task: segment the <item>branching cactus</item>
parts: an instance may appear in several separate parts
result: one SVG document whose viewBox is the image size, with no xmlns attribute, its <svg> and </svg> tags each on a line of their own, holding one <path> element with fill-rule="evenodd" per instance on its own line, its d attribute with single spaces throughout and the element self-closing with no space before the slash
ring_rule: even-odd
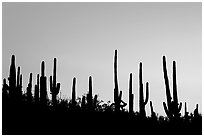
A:
<svg viewBox="0 0 204 137">
<path fill-rule="evenodd" d="M 144 102 L 143 88 L 142 75 L 142 64 L 140 61 L 139 70 L 139 108 L 140 116 L 145 117 L 146 117 L 145 106 L 147 104 L 149 97 L 149 84 L 150 83 L 146 82 L 146 98 Z"/>
<path fill-rule="evenodd" d="M 76 83 L 76 78 L 74 76 L 73 80 L 72 91 L 72 105 L 71 103 L 72 107 L 74 107 L 76 106 L 76 87 L 75 89 Z"/>
<path fill-rule="evenodd" d="M 133 105 L 134 95 L 132 93 L 132 73 L 130 73 L 129 86 L 129 113 L 133 113 Z"/>
<path fill-rule="evenodd" d="M 56 65 L 57 61 L 55 57 L 54 59 L 54 67 L 53 72 L 53 76 L 54 77 L 50 76 L 50 90 L 52 95 L 52 99 L 53 105 L 56 105 L 57 101 L 57 99 L 56 99 L 58 92 L 59 94 L 60 87 L 60 83 L 56 83 Z"/>
<path fill-rule="evenodd" d="M 34 96 L 35 100 L 35 103 L 39 103 L 39 74 L 37 74 L 37 84 L 35 86 L 35 92 Z"/>
<path fill-rule="evenodd" d="M 27 89 L 27 99 L 28 103 L 31 103 L 32 99 L 32 91 L 31 93 L 32 89 L 32 73 L 30 73 L 29 81 Z"/>
<path fill-rule="evenodd" d="M 114 99 L 115 107 L 115 111 L 118 112 L 120 111 L 120 107 L 121 97 L 119 94 L 119 89 L 117 75 L 117 50 L 115 50 L 114 63 Z"/>
<path fill-rule="evenodd" d="M 43 61 L 42 60 L 41 69 L 40 84 L 40 101 L 42 105 L 46 105 L 47 101 L 47 84 L 46 86 L 47 79 L 45 75 L 45 71 L 44 73 L 45 69 L 45 62 Z"/>
<path fill-rule="evenodd" d="M 167 106 L 165 102 L 163 102 L 163 106 L 165 111 L 167 115 L 170 120 L 176 119 L 180 117 L 180 112 L 182 105 L 182 103 L 178 104 L 177 90 L 176 79 L 176 63 L 177 62 L 173 61 L 173 101 L 170 93 L 170 91 L 169 82 L 167 72 L 166 63 L 166 59 L 164 55 L 163 58 L 163 66 L 164 78 L 165 82 L 166 90 Z"/>
</svg>

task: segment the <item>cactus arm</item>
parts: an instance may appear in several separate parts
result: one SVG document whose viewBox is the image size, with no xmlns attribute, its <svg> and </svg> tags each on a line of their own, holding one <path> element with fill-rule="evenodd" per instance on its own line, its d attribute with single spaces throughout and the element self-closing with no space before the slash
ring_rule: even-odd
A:
<svg viewBox="0 0 204 137">
<path fill-rule="evenodd" d="M 17 76 L 17 87 L 21 86 L 20 85 L 20 67 L 18 67 Z"/>
<path fill-rule="evenodd" d="M 149 84 L 150 83 L 146 82 L 146 98 L 144 104 L 145 106 L 147 104 L 149 97 Z"/>
<path fill-rule="evenodd" d="M 150 105 L 151 113 L 155 112 L 153 110 L 152 101 L 150 101 Z"/>
<path fill-rule="evenodd" d="M 163 57 L 163 70 L 165 83 L 166 91 L 167 105 L 170 106 L 171 106 L 171 97 L 170 93 L 169 82 L 167 72 L 166 63 L 166 59 L 164 55 Z"/>
<path fill-rule="evenodd" d="M 50 90 L 52 95 L 53 93 L 53 89 L 52 84 L 53 86 L 52 81 L 52 76 L 50 76 Z"/>
<path fill-rule="evenodd" d="M 119 101 L 121 101 L 122 97 L 122 91 L 121 89 L 119 96 Z"/>
<path fill-rule="evenodd" d="M 165 112 L 170 119 L 172 116 L 167 108 L 165 101 L 164 103 L 163 101 L 163 105 Z"/>
<path fill-rule="evenodd" d="M 39 88 L 39 74 L 37 74 L 37 84 Z"/>
<path fill-rule="evenodd" d="M 182 103 L 180 102 L 178 109 L 178 114 L 180 112 L 182 107 Z"/>
<path fill-rule="evenodd" d="M 95 95 L 94 98 L 93 105 L 95 110 L 97 103 L 97 97 L 99 96 Z"/>
<path fill-rule="evenodd" d="M 22 73 L 20 76 L 20 88 L 22 88 Z"/>
<path fill-rule="evenodd" d="M 57 92 L 58 93 L 59 93 L 60 87 L 60 83 L 57 83 L 57 90 L 56 88 Z"/>
</svg>

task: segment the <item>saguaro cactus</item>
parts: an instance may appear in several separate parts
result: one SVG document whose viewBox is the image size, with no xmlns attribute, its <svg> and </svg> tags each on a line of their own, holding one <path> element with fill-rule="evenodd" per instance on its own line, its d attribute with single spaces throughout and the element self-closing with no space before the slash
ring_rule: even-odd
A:
<svg viewBox="0 0 204 137">
<path fill-rule="evenodd" d="M 37 103 L 39 103 L 39 74 L 37 74 L 37 84 L 35 86 L 35 92 L 34 96 L 36 104 Z"/>
<path fill-rule="evenodd" d="M 93 106 L 91 105 L 93 105 L 92 94 L 92 78 L 90 75 L 89 80 L 89 91 L 87 95 L 87 105 L 89 110 L 92 110 Z"/>
<path fill-rule="evenodd" d="M 52 95 L 52 99 L 53 105 L 56 105 L 57 101 L 56 97 L 59 92 L 60 88 L 60 83 L 56 83 L 56 65 L 57 61 L 55 57 L 54 59 L 54 63 L 53 76 L 53 82 L 52 80 L 52 76 L 50 76 L 50 90 Z"/>
<path fill-rule="evenodd" d="M 16 83 L 16 74 L 15 59 L 15 55 L 12 55 L 10 69 L 10 73 L 8 78 L 9 82 L 9 94 L 12 99 L 15 98 Z"/>
<path fill-rule="evenodd" d="M 76 105 L 76 87 L 75 89 L 76 82 L 76 78 L 74 76 L 73 80 L 72 91 L 72 107 L 75 107 Z"/>
<path fill-rule="evenodd" d="M 149 96 L 149 84 L 150 83 L 146 82 L 146 98 L 144 102 L 143 88 L 142 75 L 142 64 L 140 61 L 139 68 L 139 110 L 140 114 L 142 117 L 146 117 L 145 106 L 147 104 Z"/>
<path fill-rule="evenodd" d="M 16 91 L 15 95 L 16 93 L 16 99 L 20 101 L 22 94 L 22 74 L 20 74 L 20 67 L 18 67 L 17 74 L 17 80 Z"/>
<path fill-rule="evenodd" d="M 28 103 L 31 103 L 32 99 L 32 91 L 31 93 L 32 89 L 32 73 L 30 73 L 29 81 L 27 89 L 27 99 Z"/>
<path fill-rule="evenodd" d="M 118 80 L 117 77 L 117 50 L 115 50 L 114 63 L 114 97 L 115 107 L 115 111 L 118 112 L 120 111 L 120 104 L 121 96 L 119 94 Z"/>
<path fill-rule="evenodd" d="M 130 73 L 129 86 L 129 113 L 133 113 L 133 105 L 134 95 L 132 93 L 132 73 Z"/>
<path fill-rule="evenodd" d="M 42 60 L 41 69 L 40 84 L 40 101 L 42 105 L 46 105 L 47 101 L 47 85 L 46 84 L 47 78 L 46 78 L 44 70 L 45 70 L 45 62 L 43 61 Z"/>
<path fill-rule="evenodd" d="M 177 90 L 176 79 L 176 63 L 177 62 L 173 61 L 173 101 L 170 93 L 170 91 L 169 82 L 167 72 L 166 63 L 166 59 L 164 55 L 163 58 L 163 66 L 164 78 L 165 82 L 166 90 L 167 106 L 165 102 L 163 102 L 163 106 L 166 113 L 169 119 L 171 120 L 176 118 L 176 119 L 180 117 L 180 112 L 182 105 L 182 103 L 178 104 Z M 168 109 L 167 107 L 168 105 Z"/>
</svg>

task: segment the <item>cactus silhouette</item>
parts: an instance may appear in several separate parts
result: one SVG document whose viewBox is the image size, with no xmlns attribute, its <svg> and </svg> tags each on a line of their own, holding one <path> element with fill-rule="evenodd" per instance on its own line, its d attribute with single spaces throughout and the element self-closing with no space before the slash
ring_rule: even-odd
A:
<svg viewBox="0 0 204 137">
<path fill-rule="evenodd" d="M 76 105 L 76 87 L 75 89 L 76 83 L 76 78 L 74 76 L 73 80 L 72 91 L 72 107 L 75 107 Z"/>
<path fill-rule="evenodd" d="M 20 67 L 18 67 L 17 76 L 17 83 L 16 88 L 17 92 L 16 95 L 18 100 L 20 101 L 22 94 L 22 74 L 20 74 Z"/>
<path fill-rule="evenodd" d="M 39 74 L 37 74 L 37 84 L 35 85 L 35 89 L 34 98 L 36 103 L 38 104 L 39 102 Z"/>
<path fill-rule="evenodd" d="M 124 109 L 123 108 L 125 105 L 126 107 L 126 103 L 123 101 L 122 100 L 122 92 L 121 90 L 119 94 L 119 89 L 117 75 L 117 50 L 115 50 L 114 61 L 114 99 L 115 111 L 116 113 L 120 112 L 120 108 Z M 120 104 L 122 101 L 123 105 Z"/>
<path fill-rule="evenodd" d="M 166 59 L 164 55 L 163 58 L 163 66 L 164 78 L 165 82 L 166 90 L 167 106 L 165 102 L 163 102 L 163 106 L 165 111 L 167 115 L 170 120 L 176 119 L 180 117 L 180 112 L 182 105 L 182 103 L 178 104 L 177 90 L 176 79 L 176 63 L 177 62 L 173 61 L 173 101 L 170 93 L 170 90 L 168 77 L 166 65 Z M 167 107 L 168 105 L 168 109 Z"/>
<path fill-rule="evenodd" d="M 194 116 L 196 119 L 199 115 L 198 110 L 198 104 L 196 104 L 196 109 L 194 111 Z"/>
<path fill-rule="evenodd" d="M 129 113 L 133 113 L 133 105 L 134 95 L 132 93 L 132 73 L 130 73 L 129 86 Z"/>
<path fill-rule="evenodd" d="M 93 109 L 96 109 L 97 105 L 97 100 L 98 96 L 96 95 L 94 96 L 93 105 Z"/>
<path fill-rule="evenodd" d="M 142 64 L 140 61 L 139 68 L 139 108 L 140 116 L 145 117 L 146 117 L 145 106 L 147 104 L 149 96 L 149 84 L 150 83 L 146 82 L 146 98 L 144 102 L 143 89 L 142 74 Z"/>
<path fill-rule="evenodd" d="M 3 96 L 7 96 L 9 88 L 9 87 L 6 82 L 6 79 L 4 77 L 3 82 L 3 87 L 2 88 Z M 2 98 L 3 98 L 3 97 L 2 96 Z"/>
<path fill-rule="evenodd" d="M 26 94 L 28 103 L 31 103 L 32 99 L 32 91 L 31 93 L 32 89 L 32 73 L 30 73 L 29 81 L 27 89 L 27 96 Z"/>
<path fill-rule="evenodd" d="M 45 75 L 45 71 L 44 73 L 45 69 L 45 62 L 43 61 L 42 60 L 41 69 L 40 84 L 40 102 L 42 105 L 46 105 L 47 101 L 47 84 L 46 86 L 47 79 Z"/>
<path fill-rule="evenodd" d="M 60 83 L 56 83 L 56 65 L 57 61 L 55 57 L 54 59 L 54 67 L 53 72 L 53 76 L 54 77 L 50 76 L 50 91 L 52 95 L 52 99 L 53 105 L 56 105 L 57 101 L 56 97 L 59 92 L 60 88 Z"/>
<path fill-rule="evenodd" d="M 150 104 L 151 116 L 153 119 L 156 118 L 156 114 L 153 109 L 152 101 L 150 101 Z"/>
<path fill-rule="evenodd" d="M 10 72 L 8 80 L 9 80 L 9 93 L 10 95 L 9 96 L 13 99 L 15 99 L 16 83 L 16 74 L 15 59 L 15 55 L 12 55 L 10 68 Z"/>
<path fill-rule="evenodd" d="M 56 59 L 54 59 L 54 67 L 53 74 L 50 78 L 50 90 L 53 96 L 55 92 L 56 106 L 52 108 L 53 97 L 49 100 L 47 93 L 47 78 L 45 74 L 45 62 L 42 60 L 41 67 L 41 74 L 37 74 L 37 78 L 34 89 L 34 101 L 32 101 L 32 73 L 29 74 L 29 81 L 26 90 L 27 92 L 21 96 L 22 102 L 18 103 L 9 101 L 15 100 L 18 95 L 22 92 L 22 76 L 20 67 L 17 68 L 17 74 L 15 67 L 15 56 L 13 55 L 11 59 L 9 78 L 9 84 L 6 84 L 7 80 L 3 78 L 2 91 L 3 91 L 2 98 L 2 134 L 78 134 L 80 130 L 80 134 L 163 134 L 202 134 L 202 116 L 198 111 L 198 104 L 196 104 L 196 108 L 193 113 L 187 112 L 187 104 L 185 101 L 185 112 L 184 117 L 180 117 L 181 103 L 179 106 L 178 101 L 176 83 L 176 65 L 173 61 L 173 101 L 171 97 L 167 72 L 166 65 L 166 60 L 163 56 L 163 61 L 164 77 L 166 89 L 167 105 L 163 103 L 165 111 L 168 115 L 168 118 L 161 116 L 158 118 L 154 110 L 152 101 L 150 101 L 150 107 L 151 117 L 146 117 L 145 106 L 147 105 L 149 98 L 149 82 L 146 83 L 146 95 L 144 98 L 142 75 L 142 63 L 139 64 L 139 112 L 133 113 L 133 103 L 134 99 L 132 83 L 133 83 L 132 73 L 129 74 L 129 112 L 123 109 L 127 104 L 122 100 L 122 92 L 119 88 L 117 76 L 117 50 L 115 50 L 114 61 L 114 102 L 111 104 L 109 100 L 106 104 L 103 100 L 98 100 L 98 95 L 93 95 L 93 80 L 91 76 L 89 77 L 88 86 L 88 93 L 82 96 L 82 100 L 76 96 L 76 77 L 73 78 L 71 98 L 70 102 L 66 99 L 62 99 L 58 102 L 56 98 L 60 88 L 56 82 Z M 85 126 L 77 126 L 81 124 L 79 123 L 86 124 Z M 65 125 L 62 123 L 70 123 Z M 113 113 L 118 112 L 120 113 Z"/>
<path fill-rule="evenodd" d="M 88 110 L 92 110 L 93 109 L 93 105 L 92 94 L 92 78 L 90 75 L 89 80 L 89 90 L 87 94 L 87 104 Z"/>
</svg>

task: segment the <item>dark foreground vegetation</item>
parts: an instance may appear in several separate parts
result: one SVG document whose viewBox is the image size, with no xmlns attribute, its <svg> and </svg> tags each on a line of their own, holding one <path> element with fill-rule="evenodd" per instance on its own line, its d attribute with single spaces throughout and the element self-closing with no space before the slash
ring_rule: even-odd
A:
<svg viewBox="0 0 204 137">
<path fill-rule="evenodd" d="M 55 57 L 54 62 L 53 76 L 49 77 L 49 90 L 52 95 L 51 99 L 48 98 L 47 79 L 44 72 L 45 68 L 44 60 L 41 65 L 41 75 L 37 74 L 37 81 L 33 87 L 32 74 L 31 72 L 25 94 L 23 91 L 22 82 L 22 75 L 20 72 L 20 67 L 18 67 L 16 75 L 15 56 L 13 55 L 11 59 L 10 72 L 8 79 L 8 85 L 6 79 L 3 79 L 2 98 L 2 134 L 30 134 L 34 135 L 45 134 L 49 135 L 58 134 L 70 134 L 80 135 L 84 134 L 101 135 L 113 134 L 118 135 L 123 135 L 140 134 L 144 135 L 159 134 L 164 135 L 173 134 L 180 134 L 184 135 L 191 134 L 202 134 L 202 117 L 198 110 L 198 105 L 197 103 L 194 112 L 190 113 L 187 110 L 187 102 L 184 103 L 185 114 L 181 115 L 180 111 L 182 107 L 182 103 L 179 103 L 178 98 L 176 78 L 176 62 L 173 60 L 173 86 L 172 90 L 173 95 L 171 97 L 166 64 L 166 59 L 164 55 L 163 60 L 163 67 L 164 81 L 166 88 L 166 95 L 167 103 L 163 102 L 163 106 L 166 113 L 167 117 L 159 116 L 154 111 L 153 102 L 149 100 L 149 82 L 146 83 L 146 95 L 144 99 L 143 90 L 145 86 L 143 88 L 142 73 L 142 63 L 139 64 L 139 112 L 134 112 L 133 109 L 134 96 L 132 92 L 132 75 L 130 72 L 129 85 L 129 107 L 128 112 L 124 107 L 128 104 L 122 100 L 122 92 L 119 88 L 117 76 L 117 50 L 115 50 L 114 61 L 114 103 L 100 101 L 97 95 L 93 95 L 92 86 L 92 76 L 89 77 L 89 90 L 87 94 L 81 97 L 76 98 L 76 92 L 75 88 L 76 84 L 76 78 L 73 78 L 72 95 L 71 100 L 61 99 L 56 98 L 60 91 L 60 83 L 57 83 L 56 77 L 57 77 L 56 71 L 57 61 Z M 145 106 L 149 103 L 151 110 L 151 116 L 146 116 Z M 32 92 L 34 88 L 34 95 Z"/>
</svg>

